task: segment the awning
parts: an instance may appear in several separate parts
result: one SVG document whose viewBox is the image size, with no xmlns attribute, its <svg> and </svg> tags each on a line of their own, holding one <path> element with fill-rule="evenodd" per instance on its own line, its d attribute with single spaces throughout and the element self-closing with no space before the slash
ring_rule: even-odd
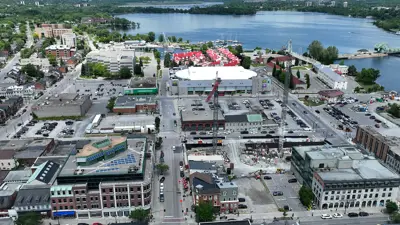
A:
<svg viewBox="0 0 400 225">
<path fill-rule="evenodd" d="M 58 211 L 60 212 L 55 212 L 54 211 L 53 216 L 57 217 L 66 216 L 75 216 L 75 211 Z"/>
</svg>

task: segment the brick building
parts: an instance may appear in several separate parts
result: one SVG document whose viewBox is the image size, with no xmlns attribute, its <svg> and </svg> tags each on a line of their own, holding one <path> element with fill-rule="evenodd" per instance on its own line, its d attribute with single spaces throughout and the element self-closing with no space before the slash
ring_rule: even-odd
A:
<svg viewBox="0 0 400 225">
<path fill-rule="evenodd" d="M 210 109 L 206 109 L 203 111 L 190 111 L 192 110 L 181 111 L 181 122 L 182 130 L 187 131 L 200 131 L 204 130 L 208 131 L 212 130 L 213 122 L 213 113 Z M 225 129 L 225 120 L 223 115 L 221 111 L 219 109 L 218 114 L 218 127 L 224 129 Z"/>
<path fill-rule="evenodd" d="M 51 45 L 45 49 L 46 53 L 46 55 L 50 54 L 56 57 L 57 58 L 61 58 L 66 60 L 72 57 L 75 53 L 75 48 L 69 46 L 63 45 Z"/>
<path fill-rule="evenodd" d="M 220 190 L 218 187 L 211 174 L 201 173 L 196 172 L 191 175 L 190 176 L 190 182 L 192 185 L 192 191 L 193 201 L 194 205 L 199 205 L 200 202 L 211 202 L 214 207 L 219 209 L 220 205 Z"/>
<path fill-rule="evenodd" d="M 157 101 L 156 101 L 154 96 L 121 96 L 116 99 L 115 104 L 113 110 L 114 113 L 126 113 L 130 114 L 137 113 L 151 113 L 156 111 L 157 107 Z"/>
</svg>

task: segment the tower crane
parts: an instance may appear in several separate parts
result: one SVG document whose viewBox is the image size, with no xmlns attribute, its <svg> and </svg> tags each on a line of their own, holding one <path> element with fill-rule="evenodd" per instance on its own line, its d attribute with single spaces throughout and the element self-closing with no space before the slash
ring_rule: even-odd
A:
<svg viewBox="0 0 400 225">
<path fill-rule="evenodd" d="M 288 99 L 289 91 L 290 79 L 292 79 L 291 68 L 292 61 L 290 57 L 288 62 L 287 60 L 287 65 L 286 67 L 287 69 L 285 77 L 283 95 L 281 118 L 280 127 L 279 143 L 278 148 L 278 152 L 279 154 L 283 154 L 284 142 L 284 138 L 285 126 L 287 110 Z M 291 58 L 292 46 L 292 41 L 290 40 L 289 39 L 286 50 L 286 55 L 290 56 Z"/>
<path fill-rule="evenodd" d="M 215 154 L 217 149 L 218 135 L 218 113 L 219 107 L 217 107 L 218 105 L 218 98 L 219 94 L 218 92 L 218 88 L 221 82 L 221 78 L 218 77 L 218 70 L 216 73 L 216 77 L 214 82 L 213 87 L 206 99 L 206 102 L 209 102 L 213 96 L 213 106 L 214 104 L 213 113 L 213 125 L 212 129 L 213 133 L 213 137 L 212 142 L 213 146 L 212 151 L 213 149 L 213 154 Z"/>
</svg>

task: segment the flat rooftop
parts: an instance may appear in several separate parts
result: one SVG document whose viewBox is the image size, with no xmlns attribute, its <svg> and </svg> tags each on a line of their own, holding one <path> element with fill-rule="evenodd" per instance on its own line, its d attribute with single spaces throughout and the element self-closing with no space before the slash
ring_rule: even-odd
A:
<svg viewBox="0 0 400 225">
<path fill-rule="evenodd" d="M 194 80 L 214 80 L 216 77 L 217 72 L 219 77 L 223 80 L 246 80 L 258 75 L 253 71 L 245 69 L 240 66 L 228 66 L 226 67 L 190 67 L 186 69 L 175 72 L 175 76 L 181 79 Z"/>
<path fill-rule="evenodd" d="M 318 64 L 313 66 L 317 67 L 316 68 L 327 76 L 334 81 L 339 82 L 343 82 L 347 81 L 343 77 L 332 70 L 329 66 L 325 66 L 320 64 Z"/>
<path fill-rule="evenodd" d="M 80 105 L 90 97 L 89 95 L 81 95 L 74 93 L 63 93 L 54 95 L 45 98 L 41 98 L 33 107 L 41 108 L 44 107 L 60 107 L 68 105 Z"/>
<path fill-rule="evenodd" d="M 156 88 L 156 78 L 151 77 L 147 78 L 141 78 L 133 77 L 135 78 L 131 78 L 130 85 L 131 88 Z"/>
<path fill-rule="evenodd" d="M 76 163 L 76 155 L 71 155 L 66 162 L 59 175 L 59 177 L 66 176 L 82 176 L 89 175 L 93 176 L 100 175 L 121 174 L 128 173 L 131 168 L 136 166 L 138 170 L 137 173 L 143 173 L 142 168 L 144 161 L 143 155 L 147 145 L 146 138 L 137 138 L 133 139 L 127 139 L 128 147 L 126 151 L 120 153 L 113 158 L 95 163 L 88 166 L 78 166 Z M 79 175 L 75 173 L 78 169 L 82 171 L 82 174 Z"/>
<path fill-rule="evenodd" d="M 136 107 L 136 105 L 151 105 L 156 104 L 155 96 L 146 95 L 142 96 L 132 96 L 127 95 L 118 97 L 117 98 L 115 102 L 115 108 L 121 108 Z"/>
<path fill-rule="evenodd" d="M 89 144 L 85 145 L 76 155 L 78 157 L 84 157 L 89 156 L 100 151 L 105 150 L 106 150 L 124 142 L 127 140 L 125 137 L 120 137 L 116 138 L 115 137 L 111 138 L 108 138 L 103 140 L 97 141 L 99 140 L 94 141 Z M 103 144 L 106 142 L 110 144 L 108 145 Z"/>
<path fill-rule="evenodd" d="M 318 175 L 325 181 L 344 181 L 365 180 L 388 179 L 400 179 L 400 176 L 394 172 L 393 172 L 381 164 L 378 160 L 374 159 L 363 159 L 361 160 L 354 160 L 352 163 L 352 168 L 342 169 L 334 169 L 330 171 L 326 172 L 318 172 Z"/>
<path fill-rule="evenodd" d="M 181 115 L 182 121 L 208 121 L 213 120 L 213 111 L 207 107 L 209 106 L 207 105 L 204 111 L 193 111 L 190 109 L 186 109 L 185 111 L 181 111 Z M 218 120 L 224 120 L 224 117 L 221 111 L 222 110 L 218 110 Z"/>
<path fill-rule="evenodd" d="M 341 159 L 354 159 L 352 160 L 360 159 L 364 158 L 363 154 L 356 148 L 355 147 L 350 145 L 342 146 L 330 146 L 320 145 L 318 146 L 298 146 L 294 147 L 294 150 L 304 159 L 306 154 L 313 160 L 318 160 Z"/>
</svg>

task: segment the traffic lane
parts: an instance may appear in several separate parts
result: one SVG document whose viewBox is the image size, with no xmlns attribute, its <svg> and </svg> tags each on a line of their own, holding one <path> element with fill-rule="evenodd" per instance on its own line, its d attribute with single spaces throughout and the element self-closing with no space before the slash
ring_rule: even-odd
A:
<svg viewBox="0 0 400 225">
<path fill-rule="evenodd" d="M 295 183 L 289 183 L 288 180 L 295 177 L 284 174 L 269 174 L 265 176 L 267 176 L 271 177 L 271 179 L 267 179 L 265 180 L 268 187 L 273 196 L 273 192 L 278 191 L 282 191 L 284 195 L 280 196 L 274 196 L 274 198 L 279 208 L 283 208 L 286 204 L 287 205 L 294 211 L 301 211 L 306 210 L 302 206 L 298 198 L 298 192 L 300 188 L 299 184 L 297 182 Z"/>
<path fill-rule="evenodd" d="M 174 211 L 174 215 L 172 215 L 176 218 L 181 218 L 182 216 L 182 209 L 183 211 L 182 205 L 180 202 L 181 198 L 183 201 L 182 196 L 183 192 L 182 183 L 179 182 L 180 178 L 181 180 L 180 171 L 180 164 L 179 166 L 180 161 L 183 161 L 183 147 L 182 150 L 174 152 L 174 166 L 176 169 L 174 170 L 175 176 L 176 179 L 174 188 L 176 189 L 175 194 L 174 201 L 175 199 L 174 205 L 173 205 L 176 210 Z M 176 146 L 180 145 L 179 140 L 180 139 L 175 139 L 179 142 L 175 144 L 177 145 Z"/>
</svg>

